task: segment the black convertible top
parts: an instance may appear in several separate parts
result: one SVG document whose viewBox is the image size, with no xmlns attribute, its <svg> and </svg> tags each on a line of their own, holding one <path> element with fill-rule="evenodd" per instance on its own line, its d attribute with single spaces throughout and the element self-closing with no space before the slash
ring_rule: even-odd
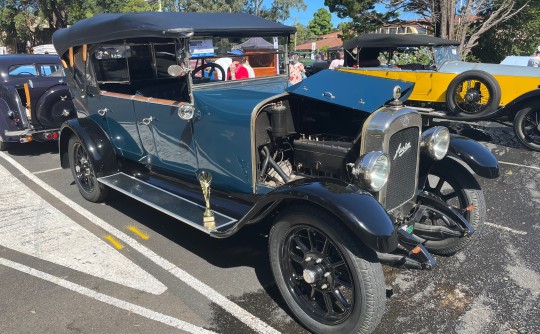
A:
<svg viewBox="0 0 540 334">
<path fill-rule="evenodd" d="M 295 33 L 296 28 L 288 26 L 245 13 L 195 13 L 163 12 L 141 12 L 139 13 L 111 14 L 100 14 L 78 22 L 68 28 L 56 31 L 53 35 L 53 43 L 59 55 L 65 53 L 70 47 L 81 45 L 128 38 L 147 37 L 185 37 L 193 34 L 197 36 L 262 37 L 285 36 Z"/>
<path fill-rule="evenodd" d="M 430 46 L 453 45 L 459 45 L 459 42 L 435 37 L 427 35 L 413 34 L 364 34 L 343 42 L 343 48 L 347 50 L 355 49 L 355 47 L 364 48 L 384 48 L 407 47 Z"/>
</svg>

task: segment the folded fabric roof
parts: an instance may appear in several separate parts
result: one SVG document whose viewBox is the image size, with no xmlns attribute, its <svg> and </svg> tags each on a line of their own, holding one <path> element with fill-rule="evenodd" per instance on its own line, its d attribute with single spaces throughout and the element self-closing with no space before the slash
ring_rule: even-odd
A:
<svg viewBox="0 0 540 334">
<path fill-rule="evenodd" d="M 288 26 L 245 13 L 202 13 L 154 12 L 142 12 L 138 13 L 112 14 L 100 14 L 78 22 L 70 27 L 56 31 L 53 35 L 53 43 L 59 55 L 67 51 L 70 47 L 85 44 L 89 44 L 113 40 L 142 37 L 185 37 L 193 35 L 199 36 L 260 37 L 286 36 L 295 33 L 296 28 Z"/>
</svg>

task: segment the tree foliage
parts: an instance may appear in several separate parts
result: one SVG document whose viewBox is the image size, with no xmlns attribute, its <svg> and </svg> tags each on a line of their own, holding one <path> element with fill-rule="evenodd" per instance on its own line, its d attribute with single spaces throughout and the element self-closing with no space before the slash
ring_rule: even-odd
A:
<svg viewBox="0 0 540 334">
<path fill-rule="evenodd" d="M 507 21 L 500 24 L 488 32 L 479 40 L 479 45 L 473 48 L 473 52 L 481 62 L 498 63 L 504 59 L 507 55 L 515 55 L 530 56 L 540 44 L 540 2 L 531 2 L 526 10 L 521 11 L 520 13 Z"/>
<path fill-rule="evenodd" d="M 374 5 L 383 2 L 379 0 L 325 0 L 324 4 L 330 9 L 330 12 L 335 13 L 340 18 L 350 18 L 353 20 L 348 24 L 348 28 L 360 34 L 372 31 L 390 21 L 395 19 L 398 15 L 395 11 L 390 11 L 383 13 L 377 11 Z"/>
<path fill-rule="evenodd" d="M 318 36 L 330 33 L 333 29 L 331 21 L 331 14 L 324 8 L 319 8 L 314 14 L 313 19 L 309 22 L 308 26 L 308 30 L 313 34 Z"/>
<path fill-rule="evenodd" d="M 352 28 L 358 33 L 368 32 L 396 17 L 401 12 L 414 13 L 431 21 L 434 34 L 439 37 L 458 40 L 461 44 L 462 56 L 467 56 L 479 42 L 481 37 L 496 27 L 506 22 L 525 9 L 532 0 L 324 0 L 326 5 L 341 18 L 348 17 L 353 19 Z M 385 5 L 388 11 L 384 14 L 378 13 L 375 10 L 375 4 Z"/>
<path fill-rule="evenodd" d="M 12 48 L 18 44 L 26 44 L 33 45 L 50 43 L 54 31 L 99 13 L 139 12 L 144 11 L 158 11 L 158 0 L 34 0 L 1 0 L 0 5 L 0 25 L 3 32 L 0 36 L 0 43 L 11 47 L 11 52 L 17 51 Z M 304 0 L 274 0 L 268 3 L 262 0 L 207 0 L 161 0 L 162 11 L 207 12 L 246 12 L 277 21 L 283 21 L 289 18 L 291 9 L 295 8 L 301 10 L 306 9 Z"/>
</svg>

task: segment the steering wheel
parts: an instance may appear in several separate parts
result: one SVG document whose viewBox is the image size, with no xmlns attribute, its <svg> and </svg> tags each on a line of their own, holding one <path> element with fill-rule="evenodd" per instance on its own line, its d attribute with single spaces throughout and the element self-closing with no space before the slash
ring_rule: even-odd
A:
<svg viewBox="0 0 540 334">
<path fill-rule="evenodd" d="M 34 74 L 30 72 L 24 71 L 25 72 L 20 72 L 16 75 L 26 75 L 33 76 Z"/>
<path fill-rule="evenodd" d="M 199 66 L 192 71 L 192 76 L 193 78 L 197 72 L 201 71 L 202 73 L 202 77 L 211 77 L 212 73 L 216 70 L 220 71 L 221 76 L 221 80 L 224 81 L 226 80 L 225 71 L 219 64 L 215 63 L 207 63 L 200 66 Z M 213 79 L 218 80 L 218 77 Z"/>
</svg>

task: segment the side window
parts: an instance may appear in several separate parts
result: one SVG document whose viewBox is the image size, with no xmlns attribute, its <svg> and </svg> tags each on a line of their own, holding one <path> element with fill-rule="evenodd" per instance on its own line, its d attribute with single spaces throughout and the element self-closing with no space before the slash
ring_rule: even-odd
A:
<svg viewBox="0 0 540 334">
<path fill-rule="evenodd" d="M 129 75 L 131 81 L 150 79 L 154 78 L 154 71 L 152 65 L 152 53 L 150 45 L 130 45 L 130 53 L 128 57 Z"/>
<path fill-rule="evenodd" d="M 25 65 L 14 65 L 9 67 L 8 72 L 9 77 L 20 78 L 33 77 L 37 76 L 37 71 L 35 65 L 31 64 L 27 64 Z"/>
<path fill-rule="evenodd" d="M 171 77 L 168 72 L 169 66 L 178 64 L 176 53 L 176 44 L 154 44 L 157 78 L 169 78 Z"/>
<path fill-rule="evenodd" d="M 39 66 L 39 71 L 41 76 L 65 76 L 65 74 L 60 64 L 42 64 L 40 65 Z"/>
<path fill-rule="evenodd" d="M 129 82 L 129 77 L 127 59 L 126 57 L 130 50 L 129 46 L 119 45 L 101 45 L 92 52 L 91 57 L 97 81 L 106 83 L 107 82 Z"/>
</svg>

